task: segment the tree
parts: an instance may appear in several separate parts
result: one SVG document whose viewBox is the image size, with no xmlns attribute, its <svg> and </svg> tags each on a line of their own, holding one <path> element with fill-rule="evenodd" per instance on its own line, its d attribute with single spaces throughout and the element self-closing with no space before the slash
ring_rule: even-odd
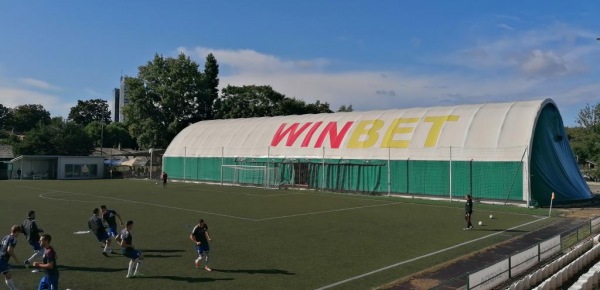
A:
<svg viewBox="0 0 600 290">
<path fill-rule="evenodd" d="M 591 106 L 588 104 L 582 109 L 579 111 L 578 116 L 577 123 L 585 129 L 586 129 L 600 133 L 600 102 L 593 106 Z"/>
<path fill-rule="evenodd" d="M 36 104 L 19 105 L 13 109 L 13 119 L 12 117 L 13 128 L 15 132 L 25 132 L 29 131 L 39 125 L 48 125 L 50 122 L 50 113 L 44 109 L 42 105 Z"/>
<path fill-rule="evenodd" d="M 68 120 L 84 126 L 86 126 L 92 122 L 97 121 L 102 123 L 107 124 L 111 122 L 110 113 L 108 104 L 106 100 L 98 99 L 93 99 L 85 101 L 78 100 L 77 105 L 71 108 L 70 112 L 68 116 Z"/>
<path fill-rule="evenodd" d="M 351 104 L 347 106 L 343 105 L 341 105 L 337 111 L 338 112 L 352 112 L 353 110 L 353 108 Z"/>
<path fill-rule="evenodd" d="M 243 118 L 289 115 L 296 115 L 320 113 L 331 113 L 328 103 L 321 103 L 317 100 L 314 104 L 307 104 L 302 100 L 286 97 L 285 95 L 273 90 L 271 86 L 260 86 L 252 85 L 239 87 L 230 85 L 222 89 L 222 95 L 215 103 L 216 119 Z"/>
<path fill-rule="evenodd" d="M 16 150 L 18 154 L 31 155 L 67 155 L 82 156 L 89 155 L 93 148 L 93 142 L 85 132 L 82 126 L 73 122 L 65 122 L 59 117 L 53 119 L 48 125 L 41 124 L 28 132 L 21 143 L 17 146 Z"/>
<path fill-rule="evenodd" d="M 216 113 L 216 118 L 220 119 L 239 118 L 245 118 L 271 116 L 279 115 L 278 110 L 278 105 L 285 97 L 284 95 L 275 91 L 269 86 L 259 86 L 253 85 L 240 87 L 228 85 L 227 87 L 222 89 L 222 96 L 217 101 L 215 105 Z"/>
<path fill-rule="evenodd" d="M 129 130 L 136 139 L 138 144 L 144 148 L 165 148 L 179 131 L 192 123 L 202 120 L 211 115 L 213 104 L 211 100 L 212 96 L 208 96 L 210 86 L 203 82 L 208 79 L 198 70 L 199 66 L 182 53 L 176 58 L 165 58 L 157 54 L 145 65 L 139 67 L 138 77 L 125 77 L 125 82 L 129 103 L 123 108 Z M 212 74 L 219 73 L 213 69 L 218 68 L 215 60 L 209 67 Z M 209 78 L 214 86 L 215 76 Z"/>
<path fill-rule="evenodd" d="M 0 130 L 10 130 L 12 125 L 12 116 L 13 114 L 11 109 L 0 104 Z"/>
<path fill-rule="evenodd" d="M 95 147 L 116 148 L 116 147 L 137 148 L 135 141 L 129 133 L 125 124 L 120 122 L 114 122 L 107 125 L 96 121 L 93 121 L 83 129 L 92 141 Z"/>
<path fill-rule="evenodd" d="M 214 119 L 215 112 L 214 109 L 214 103 L 218 98 L 219 88 L 218 90 L 219 82 L 218 74 L 219 72 L 219 66 L 216 59 L 211 52 L 206 58 L 204 73 L 204 81 L 203 79 L 204 87 L 204 97 L 203 104 L 206 106 L 203 110 L 205 114 L 203 119 Z"/>
<path fill-rule="evenodd" d="M 322 103 L 318 100 L 313 104 L 308 104 L 307 106 L 309 113 L 331 113 L 333 112 L 330 108 L 328 103 L 326 102 Z"/>
</svg>

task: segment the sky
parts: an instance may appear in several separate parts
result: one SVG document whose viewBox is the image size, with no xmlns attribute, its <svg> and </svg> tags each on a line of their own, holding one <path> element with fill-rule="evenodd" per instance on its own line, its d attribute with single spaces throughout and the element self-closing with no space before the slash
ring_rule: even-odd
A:
<svg viewBox="0 0 600 290">
<path fill-rule="evenodd" d="M 17 1 L 0 1 L 0 104 L 11 108 L 25 104 L 42 104 L 52 115 L 67 117 L 70 109 L 80 100 L 105 99 L 113 109 L 112 89 L 119 87 L 120 76 L 137 76 L 139 66 L 144 65 L 156 54 L 171 58 L 183 52 L 202 67 L 209 52 L 215 56 L 220 67 L 220 86 L 266 85 L 283 94 L 310 102 L 328 102 L 334 111 L 342 105 L 352 105 L 355 111 L 520 101 L 551 98 L 558 106 L 566 126 L 576 126 L 577 113 L 587 105 L 600 103 L 600 4 L 597 0 L 567 1 L 490 1 L 304 0 L 300 1 L 266 0 L 117 1 L 43 0 Z"/>
</svg>

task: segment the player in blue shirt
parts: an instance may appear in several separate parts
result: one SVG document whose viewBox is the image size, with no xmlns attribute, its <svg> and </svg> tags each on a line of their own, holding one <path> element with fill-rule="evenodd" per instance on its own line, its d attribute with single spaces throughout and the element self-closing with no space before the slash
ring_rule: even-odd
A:
<svg viewBox="0 0 600 290">
<path fill-rule="evenodd" d="M 95 235 L 98 240 L 104 247 L 102 254 L 107 257 L 111 251 L 110 244 L 111 240 L 109 236 L 99 215 L 100 212 L 98 208 L 94 208 L 93 212 L 93 216 L 88 220 L 88 226 Z"/>
<path fill-rule="evenodd" d="M 10 257 L 14 257 L 13 258 L 18 265 L 20 263 L 14 252 L 14 248 L 16 247 L 18 235 L 22 232 L 21 226 L 17 225 L 13 225 L 11 228 L 11 233 L 5 236 L 0 243 L 0 271 L 5 277 L 5 282 L 9 289 L 13 290 L 17 289 L 13 282 L 11 273 L 10 272 L 10 265 L 8 264 Z"/>
<path fill-rule="evenodd" d="M 42 249 L 39 242 L 40 237 L 40 233 L 43 233 L 43 230 L 37 226 L 36 220 L 36 214 L 33 210 L 28 212 L 28 218 L 22 222 L 22 227 L 23 233 L 26 237 L 27 241 L 33 248 L 34 252 L 32 256 L 28 259 L 24 261 L 25 266 L 29 267 L 31 261 L 37 257 L 42 256 L 44 251 Z M 37 272 L 37 269 L 32 271 Z"/>
<path fill-rule="evenodd" d="M 128 268 L 128 272 L 125 278 L 139 277 L 143 275 L 139 270 L 143 258 L 141 252 L 135 249 L 132 243 L 132 237 L 131 230 L 133 226 L 133 221 L 129 220 L 131 221 L 127 221 L 125 228 L 121 232 L 117 239 L 120 243 L 122 250 L 122 254 L 126 257 L 130 259 Z M 135 265 L 135 270 L 133 269 Z"/>
<path fill-rule="evenodd" d="M 40 245 L 44 248 L 43 258 L 42 262 L 33 262 L 33 267 L 44 269 L 45 274 L 40 281 L 39 285 L 38 290 L 57 290 L 58 288 L 59 275 L 58 266 L 56 262 L 57 257 L 56 253 L 53 248 L 50 244 L 51 240 L 51 236 L 48 234 L 42 234 L 39 240 Z"/>
<path fill-rule="evenodd" d="M 111 209 L 107 209 L 106 205 L 101 205 L 100 209 L 102 214 L 101 217 L 108 225 L 108 233 L 111 237 L 115 238 L 117 235 L 117 227 L 116 218 L 120 219 L 119 220 L 119 223 L 122 227 L 123 225 L 122 219 L 120 215 L 120 214 L 116 212 L 117 211 Z"/>
<path fill-rule="evenodd" d="M 208 232 L 208 227 L 204 220 L 200 219 L 198 224 L 193 228 L 192 232 L 189 237 L 195 244 L 198 255 L 197 259 L 195 260 L 195 264 L 196 268 L 200 268 L 204 258 L 205 264 L 204 269 L 207 271 L 212 271 L 212 269 L 208 267 L 209 249 L 210 251 L 209 242 L 212 241 Z"/>
</svg>

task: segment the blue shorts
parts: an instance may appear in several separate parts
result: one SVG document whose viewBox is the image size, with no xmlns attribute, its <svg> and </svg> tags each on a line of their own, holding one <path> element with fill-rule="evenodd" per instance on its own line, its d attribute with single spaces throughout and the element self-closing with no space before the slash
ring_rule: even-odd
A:
<svg viewBox="0 0 600 290">
<path fill-rule="evenodd" d="M 198 255 L 203 255 L 201 254 L 208 253 L 210 249 L 210 248 L 208 243 L 201 243 L 200 245 L 196 245 L 196 248 Z"/>
<path fill-rule="evenodd" d="M 40 281 L 39 285 L 38 290 L 58 290 L 58 282 L 59 278 L 58 274 L 54 275 L 45 275 Z"/>
<path fill-rule="evenodd" d="M 116 224 L 113 228 L 113 226 L 109 226 L 107 229 L 108 235 L 110 235 L 112 237 L 116 237 L 117 235 L 117 229 Z"/>
<path fill-rule="evenodd" d="M 96 235 L 97 238 L 99 242 L 103 242 L 109 239 L 109 236 L 107 232 L 106 231 L 102 231 L 104 232 L 101 232 L 97 234 Z"/>
<path fill-rule="evenodd" d="M 4 274 L 10 271 L 10 266 L 7 261 L 0 259 L 0 273 Z"/>
<path fill-rule="evenodd" d="M 126 257 L 134 260 L 139 258 L 142 256 L 141 252 L 130 247 L 122 249 L 122 254 Z"/>
<path fill-rule="evenodd" d="M 32 246 L 35 251 L 38 251 L 42 249 L 41 245 L 40 245 L 39 241 L 35 241 L 31 240 L 33 241 L 28 241 L 28 243 Z"/>
</svg>

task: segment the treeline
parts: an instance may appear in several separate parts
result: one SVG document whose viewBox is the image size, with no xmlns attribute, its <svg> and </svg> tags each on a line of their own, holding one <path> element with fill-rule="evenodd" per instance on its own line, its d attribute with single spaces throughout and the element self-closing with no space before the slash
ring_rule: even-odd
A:
<svg viewBox="0 0 600 290">
<path fill-rule="evenodd" d="M 577 120 L 578 127 L 566 128 L 571 147 L 579 163 L 589 163 L 593 168 L 584 170 L 584 174 L 596 181 L 600 180 L 600 101 L 597 104 L 593 105 L 588 104 L 579 112 Z"/>
<path fill-rule="evenodd" d="M 12 144 L 15 155 L 88 155 L 96 147 L 118 147 L 139 149 L 158 148 L 166 148 L 173 138 L 186 126 L 202 120 L 257 117 L 301 114 L 332 113 L 329 104 L 318 101 L 311 103 L 292 97 L 288 97 L 267 85 L 226 86 L 219 93 L 219 66 L 216 59 L 212 54 L 208 55 L 203 69 L 183 53 L 173 58 L 156 54 L 152 60 L 139 67 L 137 77 L 125 77 L 125 93 L 128 98 L 128 103 L 123 109 L 126 122 L 112 122 L 111 115 L 107 101 L 99 99 L 79 100 L 76 106 L 72 107 L 67 118 L 59 117 L 51 117 L 49 112 L 40 104 L 31 104 L 8 108 L 0 103 L 0 144 Z M 352 105 L 343 105 L 337 111 L 352 111 Z"/>
</svg>

